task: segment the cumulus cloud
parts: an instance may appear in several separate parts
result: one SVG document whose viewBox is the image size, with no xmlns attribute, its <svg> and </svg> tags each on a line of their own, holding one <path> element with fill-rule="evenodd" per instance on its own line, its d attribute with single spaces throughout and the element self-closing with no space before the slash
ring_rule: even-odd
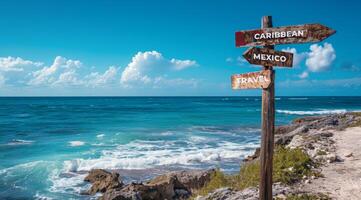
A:
<svg viewBox="0 0 361 200">
<path fill-rule="evenodd" d="M 8 56 L 10 57 L 0 57 L 0 71 L 6 71 L 4 72 L 14 71 L 19 72 L 27 70 L 25 69 L 23 68 L 34 66 L 40 66 L 43 64 L 40 62 L 34 62 L 29 60 L 25 60 L 19 57 L 14 57 Z"/>
<path fill-rule="evenodd" d="M 286 49 L 282 49 L 282 51 L 292 53 L 293 55 L 293 65 L 294 67 L 299 66 L 300 63 L 306 58 L 307 54 L 308 53 L 302 52 L 298 53 L 296 49 L 295 48 L 291 48 L 287 47 Z"/>
<path fill-rule="evenodd" d="M 56 85 L 63 84 L 76 85 L 80 84 L 76 77 L 76 70 L 81 67 L 82 63 L 80 61 L 76 60 L 69 60 L 63 57 L 59 56 L 57 56 L 54 60 L 53 64 L 50 66 L 43 67 L 43 68 L 39 70 L 32 73 L 33 78 L 27 83 L 30 85 L 37 85 L 35 86 L 44 85 Z"/>
<path fill-rule="evenodd" d="M 314 44 L 310 46 L 311 53 L 309 51 L 308 56 L 306 60 L 306 65 L 309 71 L 314 72 L 318 72 L 327 70 L 335 59 L 336 57 L 335 51 L 332 45 L 333 44 L 325 43 L 324 42 L 324 46 L 320 45 Z"/>
<path fill-rule="evenodd" d="M 114 81 L 115 81 L 118 69 L 114 66 L 110 66 L 103 74 L 101 74 L 98 72 L 93 72 L 85 77 L 85 78 L 87 81 L 87 85 L 93 87 L 103 86 L 109 84 Z"/>
<path fill-rule="evenodd" d="M 140 52 L 134 55 L 130 63 L 126 66 L 122 72 L 119 71 L 120 67 L 110 66 L 103 71 L 98 71 L 95 67 L 88 68 L 79 60 L 68 59 L 64 57 L 60 56 L 55 57 L 53 61 L 49 66 L 42 63 L 23 59 L 19 57 L 0 57 L 0 86 L 31 87 L 45 88 L 50 87 L 69 87 L 74 86 L 78 88 L 81 87 L 121 87 L 138 86 L 136 85 L 145 86 L 153 88 L 162 88 L 179 86 L 181 85 L 190 87 L 194 87 L 199 83 L 194 79 L 181 79 L 178 75 L 181 71 L 191 67 L 198 66 L 197 62 L 192 60 L 183 60 L 174 58 L 170 59 L 164 58 L 162 54 L 156 51 L 150 51 L 146 52 Z"/>
<path fill-rule="evenodd" d="M 127 65 L 121 75 L 120 82 L 122 85 L 126 87 L 138 85 L 149 85 L 154 86 L 154 84 L 159 85 L 160 82 L 164 82 L 166 78 L 167 73 L 171 73 L 173 71 L 177 71 L 185 69 L 190 67 L 199 66 L 195 61 L 189 60 L 169 59 L 164 58 L 162 54 L 156 51 L 148 51 L 146 52 L 139 52 L 133 57 L 131 62 Z"/>
</svg>

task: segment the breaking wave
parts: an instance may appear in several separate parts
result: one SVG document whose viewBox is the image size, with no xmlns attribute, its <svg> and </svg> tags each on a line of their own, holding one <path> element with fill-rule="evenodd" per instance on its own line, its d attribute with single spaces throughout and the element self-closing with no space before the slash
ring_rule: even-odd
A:
<svg viewBox="0 0 361 200">
<path fill-rule="evenodd" d="M 329 110 L 325 109 L 325 110 L 305 111 L 301 111 L 283 110 L 276 110 L 277 113 L 287 114 L 294 115 L 315 115 L 332 114 L 340 114 L 345 113 L 348 111 L 345 109 L 333 109 Z"/>
</svg>

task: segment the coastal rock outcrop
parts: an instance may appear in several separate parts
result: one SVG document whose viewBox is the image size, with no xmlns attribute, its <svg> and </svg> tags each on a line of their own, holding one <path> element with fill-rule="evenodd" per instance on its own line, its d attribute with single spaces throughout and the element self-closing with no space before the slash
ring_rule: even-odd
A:
<svg viewBox="0 0 361 200">
<path fill-rule="evenodd" d="M 100 169 L 94 169 L 89 172 L 89 174 L 85 177 L 84 181 L 89 182 L 92 184 L 91 188 L 84 194 L 88 194 L 93 195 L 99 192 L 103 193 L 110 190 L 114 189 L 121 188 L 123 185 L 122 181 L 119 180 L 119 174 L 114 172 L 110 172 Z"/>
<path fill-rule="evenodd" d="M 121 182 L 117 182 L 119 179 L 119 174 L 115 173 L 111 173 L 103 170 L 92 170 L 84 180 L 93 184 L 89 191 L 86 193 L 93 195 L 98 192 L 104 193 L 102 197 L 99 198 L 102 200 L 157 200 L 187 199 L 192 193 L 192 192 L 206 185 L 211 180 L 212 174 L 216 171 L 213 169 L 209 170 L 197 170 L 173 172 L 162 175 L 143 183 L 132 183 L 125 185 Z"/>
<path fill-rule="evenodd" d="M 119 179 L 119 174 L 115 173 L 111 173 L 103 170 L 92 170 L 85 180 L 93 184 L 87 193 L 92 195 L 99 192 L 104 194 L 99 198 L 103 200 L 175 200 L 188 199 L 211 180 L 215 170 L 197 170 L 173 172 L 158 176 L 148 181 L 140 183 L 132 183 L 125 185 Z M 361 126 L 361 113 L 346 113 L 332 115 L 306 117 L 294 120 L 290 125 L 281 126 L 276 128 L 275 133 L 275 144 L 294 149 L 300 149 L 309 156 L 312 162 L 322 165 L 329 165 L 334 162 L 343 162 L 345 158 L 350 158 L 354 156 L 351 150 L 337 155 L 335 144 L 335 138 L 338 130 L 342 130 L 348 127 Z M 312 174 L 302 177 L 299 182 L 292 185 L 288 185 L 274 184 L 273 189 L 274 197 L 280 199 L 286 199 L 290 196 L 307 195 L 301 188 L 306 184 L 311 184 L 323 175 L 319 168 L 312 166 Z M 220 188 L 204 196 L 197 197 L 198 200 L 233 200 L 240 199 L 253 200 L 258 199 L 258 187 L 252 187 L 239 191 L 229 188 Z M 246 157 L 245 161 L 251 161 L 259 158 L 259 147 L 252 156 Z M 311 197 L 315 193 L 310 193 Z"/>
</svg>

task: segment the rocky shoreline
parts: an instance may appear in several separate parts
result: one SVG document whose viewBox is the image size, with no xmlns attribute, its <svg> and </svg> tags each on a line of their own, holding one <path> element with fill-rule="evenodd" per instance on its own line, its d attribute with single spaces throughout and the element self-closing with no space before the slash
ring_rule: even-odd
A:
<svg viewBox="0 0 361 200">
<path fill-rule="evenodd" d="M 274 183 L 273 194 L 275 199 L 292 199 L 288 197 L 298 197 L 306 199 L 332 199 L 326 194 L 308 190 L 304 190 L 305 184 L 309 184 L 314 180 L 322 177 L 322 167 L 331 163 L 342 162 L 346 159 L 353 156 L 353 152 L 349 152 L 343 155 L 338 155 L 336 143 L 334 136 L 337 133 L 350 127 L 356 127 L 361 126 L 361 113 L 345 113 L 330 115 L 306 117 L 294 120 L 290 125 L 281 126 L 276 128 L 275 135 L 275 144 L 290 149 L 301 149 L 304 153 L 308 155 L 313 164 L 311 167 L 312 174 L 303 177 L 291 184 Z M 193 197 L 195 193 L 210 182 L 216 170 L 199 170 L 183 171 L 167 173 L 145 182 L 125 184 L 120 180 L 118 173 L 99 169 L 93 169 L 84 180 L 92 184 L 91 188 L 82 194 L 87 195 L 103 194 L 98 199 L 105 200 L 154 200 L 189 199 L 191 198 L 201 200 L 224 200 L 247 199 L 249 200 L 258 199 L 258 187 L 251 187 L 241 190 L 237 190 L 227 187 L 217 189 L 204 196 Z M 257 149 L 254 154 L 245 159 L 245 163 L 257 161 L 259 156 L 259 149 Z"/>
</svg>

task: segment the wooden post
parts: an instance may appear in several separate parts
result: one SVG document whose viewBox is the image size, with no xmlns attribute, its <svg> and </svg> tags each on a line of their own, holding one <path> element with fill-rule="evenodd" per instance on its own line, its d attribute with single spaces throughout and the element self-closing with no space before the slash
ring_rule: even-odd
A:
<svg viewBox="0 0 361 200">
<path fill-rule="evenodd" d="M 272 66 L 264 66 L 264 70 L 269 70 L 271 74 L 271 83 L 267 89 L 262 89 L 262 136 L 261 140 L 260 163 L 260 171 L 259 200 L 272 200 L 272 181 L 273 161 L 274 139 L 274 125 L 275 119 L 274 96 L 274 85 L 275 73 Z M 262 28 L 268 28 L 272 27 L 272 16 L 264 16 L 262 19 Z M 265 46 L 265 48 L 274 49 L 274 46 Z"/>
</svg>

